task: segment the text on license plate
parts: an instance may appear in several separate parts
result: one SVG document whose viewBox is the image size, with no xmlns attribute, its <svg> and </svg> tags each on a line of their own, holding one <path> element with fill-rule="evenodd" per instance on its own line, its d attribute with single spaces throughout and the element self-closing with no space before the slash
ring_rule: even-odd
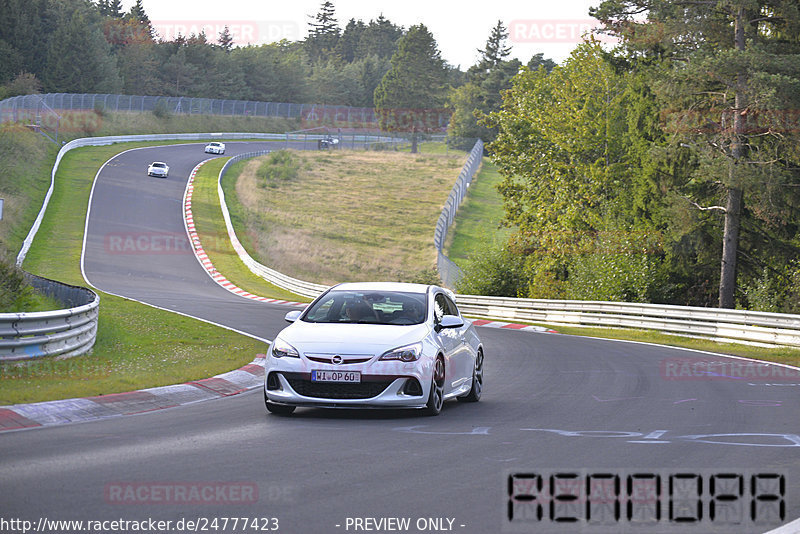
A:
<svg viewBox="0 0 800 534">
<path fill-rule="evenodd" d="M 311 380 L 315 382 L 337 382 L 360 383 L 360 371 L 339 371 L 317 370 L 313 370 L 311 376 Z"/>
</svg>

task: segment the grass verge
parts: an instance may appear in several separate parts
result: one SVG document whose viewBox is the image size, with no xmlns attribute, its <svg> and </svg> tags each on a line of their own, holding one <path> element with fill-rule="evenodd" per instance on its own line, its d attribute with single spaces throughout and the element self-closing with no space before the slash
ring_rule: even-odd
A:
<svg viewBox="0 0 800 534">
<path fill-rule="evenodd" d="M 90 354 L 59 361 L 49 358 L 21 365 L 0 364 L 0 404 L 12 404 L 114 393 L 183 382 L 203 378 L 242 366 L 267 349 L 263 343 L 228 330 L 129 300 L 101 293 L 100 321 L 96 345 Z M 63 160 L 56 178 L 56 186 L 44 220 L 24 265 L 25 269 L 40 275 L 73 284 L 85 285 L 80 270 L 80 258 L 86 210 L 92 182 L 99 167 L 115 154 L 128 149 L 154 143 L 128 143 L 117 145 L 77 149 L 68 153 Z"/>
<path fill-rule="evenodd" d="M 288 180 L 270 181 L 258 172 L 266 158 L 257 158 L 235 166 L 226 178 L 226 197 L 234 217 L 242 225 L 235 228 L 251 256 L 272 268 L 306 280 L 327 284 L 348 281 L 371 280 L 415 281 L 429 273 L 436 260 L 432 234 L 441 209 L 464 162 L 464 152 L 448 155 L 361 151 L 307 152 L 289 151 L 299 164 L 296 176 Z"/>
<path fill-rule="evenodd" d="M 777 363 L 792 365 L 800 367 L 800 349 L 785 347 L 761 347 L 742 344 L 718 342 L 712 340 L 675 335 L 649 330 L 560 326 L 549 325 L 541 323 L 523 323 L 554 329 L 560 334 L 601 338 L 605 339 L 631 341 L 669 346 L 743 357 Z"/>
<path fill-rule="evenodd" d="M 502 198 L 496 188 L 502 179 L 495 166 L 488 158 L 484 158 L 480 170 L 469 187 L 466 199 L 458 210 L 453 227 L 449 231 L 445 246 L 445 254 L 458 265 L 463 266 L 474 254 L 479 253 L 482 247 L 500 241 L 505 241 L 510 233 L 510 229 L 499 227 L 504 215 L 504 211 Z"/>
<path fill-rule="evenodd" d="M 204 249 L 217 270 L 225 275 L 227 279 L 239 287 L 253 294 L 266 297 L 303 302 L 310 300 L 273 285 L 251 272 L 240 259 L 230 243 L 220 206 L 217 184 L 219 173 L 228 158 L 217 158 L 203 165 L 195 177 L 192 199 L 192 212 L 195 226 Z M 230 198 L 227 192 L 225 198 Z"/>
</svg>

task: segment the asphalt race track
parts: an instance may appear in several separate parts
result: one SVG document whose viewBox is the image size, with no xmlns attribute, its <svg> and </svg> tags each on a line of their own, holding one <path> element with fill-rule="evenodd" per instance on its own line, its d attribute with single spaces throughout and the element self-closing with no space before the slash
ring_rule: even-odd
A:
<svg viewBox="0 0 800 534">
<path fill-rule="evenodd" d="M 453 532 L 482 534 L 500 532 L 764 532 L 800 518 L 800 379 L 710 375 L 696 380 L 671 374 L 683 360 L 711 359 L 711 355 L 653 346 L 550 334 L 479 328 L 486 348 L 485 391 L 480 404 L 447 403 L 440 417 L 420 417 L 416 412 L 298 409 L 291 418 L 266 415 L 261 391 L 134 416 L 0 434 L 0 517 L 29 520 L 172 521 L 154 531 L 325 533 L 354 532 Z M 208 157 L 199 144 L 132 150 L 112 159 L 99 174 L 90 207 L 84 269 L 89 282 L 99 289 L 213 321 L 270 341 L 283 326 L 287 307 L 239 298 L 215 284 L 188 250 L 169 249 L 168 236 L 185 236 L 180 203 L 191 168 Z M 592 481 L 620 482 L 602 503 L 585 497 Z M 167 161 L 171 173 L 167 180 L 146 177 L 145 168 L 151 161 Z M 276 145 L 228 142 L 226 156 Z M 105 523 L 102 532 L 135 531 L 131 525 Z M 561 498 L 547 502 L 546 495 L 548 484 L 558 485 Z M 139 242 L 134 252 L 118 248 L 131 236 Z M 590 509 L 595 522 L 575 523 L 568 519 L 585 516 Z M 578 498 L 567 499 L 569 482 L 578 485 Z M 509 486 L 515 496 L 509 508 Z"/>
</svg>

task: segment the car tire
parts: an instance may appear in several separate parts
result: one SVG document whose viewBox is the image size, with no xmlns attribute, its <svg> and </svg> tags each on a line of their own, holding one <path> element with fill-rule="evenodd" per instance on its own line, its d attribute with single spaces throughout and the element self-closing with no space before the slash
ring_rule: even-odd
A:
<svg viewBox="0 0 800 534">
<path fill-rule="evenodd" d="M 467 394 L 457 397 L 457 400 L 463 402 L 478 402 L 481 397 L 483 385 L 483 362 L 484 358 L 482 350 L 479 350 L 476 356 L 475 365 L 473 371 L 472 385 L 470 390 Z"/>
<path fill-rule="evenodd" d="M 442 409 L 444 400 L 443 398 L 444 394 L 445 370 L 444 361 L 441 357 L 437 357 L 434 368 L 428 400 L 425 409 L 426 415 L 433 416 L 439 415 Z"/>
<path fill-rule="evenodd" d="M 296 406 L 290 406 L 271 403 L 268 399 L 265 390 L 264 393 L 264 399 L 266 408 L 269 413 L 277 415 L 287 416 L 292 414 L 295 410 Z"/>
</svg>

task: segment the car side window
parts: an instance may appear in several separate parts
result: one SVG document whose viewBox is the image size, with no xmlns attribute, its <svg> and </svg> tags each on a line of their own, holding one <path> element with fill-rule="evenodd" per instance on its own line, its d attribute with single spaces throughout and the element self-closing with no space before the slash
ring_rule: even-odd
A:
<svg viewBox="0 0 800 534">
<path fill-rule="evenodd" d="M 460 316 L 459 310 L 453 300 L 446 296 L 444 296 L 445 300 L 447 304 L 448 308 L 447 314 L 456 316 Z"/>
<path fill-rule="evenodd" d="M 436 323 L 440 323 L 444 315 L 449 313 L 449 307 L 445 295 L 439 293 L 435 296 L 434 305 L 434 317 Z"/>
</svg>

